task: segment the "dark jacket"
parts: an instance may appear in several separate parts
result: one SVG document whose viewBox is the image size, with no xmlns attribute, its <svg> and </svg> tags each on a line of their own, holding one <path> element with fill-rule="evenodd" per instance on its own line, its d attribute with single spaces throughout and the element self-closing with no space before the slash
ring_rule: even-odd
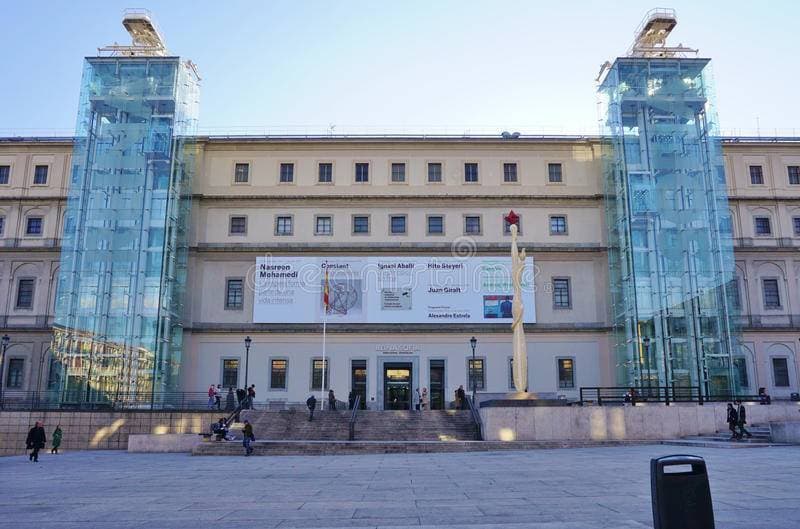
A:
<svg viewBox="0 0 800 529">
<path fill-rule="evenodd" d="M 58 428 L 53 432 L 52 439 L 52 444 L 53 448 L 58 448 L 60 445 L 62 440 L 63 432 L 60 428 Z"/>
<path fill-rule="evenodd" d="M 743 425 L 747 423 L 746 418 L 746 409 L 744 405 L 740 404 L 738 408 L 738 423 Z"/>
<path fill-rule="evenodd" d="M 306 403 L 309 410 L 313 410 L 315 408 L 317 400 L 316 399 L 313 395 L 307 399 Z"/>
<path fill-rule="evenodd" d="M 245 439 L 255 440 L 252 425 L 248 423 L 244 426 L 243 433 Z"/>
<path fill-rule="evenodd" d="M 731 423 L 735 424 L 738 423 L 738 414 L 735 408 L 731 407 L 732 408 L 728 408 L 727 422 L 730 424 Z"/>
<path fill-rule="evenodd" d="M 43 427 L 35 427 L 31 428 L 26 439 L 26 446 L 29 448 L 44 448 L 46 443 L 46 437 L 45 432 Z"/>
</svg>

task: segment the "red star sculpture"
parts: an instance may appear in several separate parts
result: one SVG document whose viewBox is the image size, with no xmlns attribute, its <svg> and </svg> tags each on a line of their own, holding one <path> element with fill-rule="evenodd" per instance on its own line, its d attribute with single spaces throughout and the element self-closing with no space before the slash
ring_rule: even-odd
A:
<svg viewBox="0 0 800 529">
<path fill-rule="evenodd" d="M 504 218 L 509 224 L 510 225 L 518 224 L 519 219 L 519 215 L 517 215 L 512 209 Z"/>
</svg>

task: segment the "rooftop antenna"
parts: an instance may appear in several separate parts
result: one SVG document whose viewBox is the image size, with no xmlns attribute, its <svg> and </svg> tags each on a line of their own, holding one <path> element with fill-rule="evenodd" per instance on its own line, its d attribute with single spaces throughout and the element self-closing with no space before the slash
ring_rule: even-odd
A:
<svg viewBox="0 0 800 529">
<path fill-rule="evenodd" d="M 99 55 L 134 57 L 139 56 L 164 56 L 168 55 L 165 41 L 152 15 L 149 10 L 137 8 L 124 10 L 122 24 L 130 35 L 132 41 L 131 45 L 125 46 L 116 43 L 112 45 L 98 48 Z"/>
</svg>

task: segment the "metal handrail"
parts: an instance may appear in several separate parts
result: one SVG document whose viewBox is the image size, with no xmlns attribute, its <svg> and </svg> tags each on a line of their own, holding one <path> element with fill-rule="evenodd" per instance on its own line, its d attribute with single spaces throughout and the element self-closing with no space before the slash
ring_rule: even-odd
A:
<svg viewBox="0 0 800 529">
<path fill-rule="evenodd" d="M 476 407 L 473 401 L 471 396 L 467 396 L 466 400 L 468 404 L 471 414 L 472 419 L 476 426 L 476 440 L 482 440 L 482 421 L 479 412 Z"/>
<path fill-rule="evenodd" d="M 672 402 L 696 402 L 701 405 L 709 398 L 704 396 L 698 386 L 682 386 L 678 387 L 660 386 L 639 387 L 581 387 L 579 391 L 579 405 L 590 402 L 600 405 L 604 403 L 629 403 L 635 405 L 636 403 L 653 402 L 664 403 L 668 405 Z"/>
<path fill-rule="evenodd" d="M 354 402 L 349 423 L 349 440 L 354 442 L 355 438 L 355 425 L 358 412 L 360 407 L 361 397 L 360 393 L 356 398 Z"/>
</svg>

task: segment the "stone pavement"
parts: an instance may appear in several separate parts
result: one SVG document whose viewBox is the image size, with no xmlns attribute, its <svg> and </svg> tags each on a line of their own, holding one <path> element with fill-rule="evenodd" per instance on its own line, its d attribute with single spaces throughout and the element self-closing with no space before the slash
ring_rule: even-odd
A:
<svg viewBox="0 0 800 529">
<path fill-rule="evenodd" d="M 0 457 L 0 516 L 6 527 L 18 529 L 115 528 L 190 529 L 203 528 L 374 527 L 536 529 L 628 529 L 652 527 L 649 476 L 649 458 L 685 451 L 681 448 L 657 445 L 570 449 L 439 454 L 253 457 L 193 457 L 181 454 L 131 454 L 113 451 L 68 453 L 55 456 L 43 453 L 37 466 L 22 456 Z M 780 529 L 800 527 L 800 446 L 741 450 L 691 448 L 686 451 L 707 458 L 718 529 Z"/>
</svg>

